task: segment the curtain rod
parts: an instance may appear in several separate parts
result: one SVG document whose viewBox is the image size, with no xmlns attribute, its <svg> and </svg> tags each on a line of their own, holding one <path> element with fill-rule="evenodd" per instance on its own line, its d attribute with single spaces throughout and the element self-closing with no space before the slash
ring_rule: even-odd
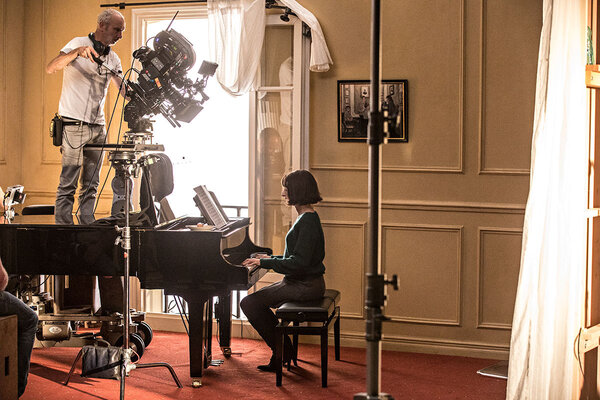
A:
<svg viewBox="0 0 600 400">
<path fill-rule="evenodd" d="M 206 0 L 181 0 L 179 1 L 170 1 L 148 2 L 127 3 L 121 2 L 122 3 L 105 4 L 101 4 L 100 7 L 117 7 L 120 9 L 124 9 L 128 6 L 137 6 L 158 5 L 167 4 L 190 3 L 206 3 Z"/>
<path fill-rule="evenodd" d="M 145 2 L 129 3 L 122 2 L 118 3 L 106 4 L 101 4 L 100 7 L 117 7 L 120 9 L 124 9 L 128 6 L 137 6 L 158 5 L 169 4 L 192 3 L 206 3 L 208 0 L 176 0 L 172 1 Z M 288 14 L 294 15 L 289 8 L 282 6 L 278 5 L 275 0 L 266 0 L 265 8 L 279 8 L 289 10 Z"/>
</svg>

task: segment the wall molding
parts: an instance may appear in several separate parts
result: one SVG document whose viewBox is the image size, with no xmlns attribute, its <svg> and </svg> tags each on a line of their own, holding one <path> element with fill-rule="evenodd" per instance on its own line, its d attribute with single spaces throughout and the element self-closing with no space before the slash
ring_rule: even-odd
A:
<svg viewBox="0 0 600 400">
<path fill-rule="evenodd" d="M 476 309 L 477 321 L 476 328 L 481 329 L 497 329 L 510 331 L 512 328 L 512 324 L 491 322 L 484 322 L 483 309 L 483 267 L 483 250 L 482 243 L 484 234 L 511 235 L 522 236 L 523 232 L 522 228 L 490 227 L 478 227 L 477 248 L 477 297 Z"/>
<path fill-rule="evenodd" d="M 47 106 L 44 94 L 47 90 L 46 83 L 45 60 L 47 60 L 46 55 L 46 34 L 47 8 L 46 0 L 42 0 L 41 9 L 42 7 L 40 29 L 40 43 L 42 43 L 42 50 L 40 53 L 41 92 L 40 101 L 40 108 L 42 111 L 40 114 L 39 126 L 43 128 L 45 124 L 46 106 Z M 56 157 L 53 159 L 49 157 L 49 149 L 54 149 L 55 147 L 49 143 L 50 135 L 43 135 L 41 142 L 41 165 L 61 165 L 61 159 Z"/>
<path fill-rule="evenodd" d="M 478 213 L 520 214 L 524 216 L 525 210 L 525 204 L 496 203 L 484 202 L 464 202 L 413 200 L 400 200 L 396 201 L 381 201 L 381 208 L 384 210 L 403 210 L 426 211 L 455 212 Z M 350 200 L 343 198 L 326 198 L 316 207 L 345 208 L 353 208 L 368 209 L 368 199 L 354 199 Z"/>
<path fill-rule="evenodd" d="M 382 165 L 381 170 L 383 172 L 421 172 L 444 173 L 450 173 L 459 174 L 464 172 L 462 167 L 463 161 L 463 148 L 462 144 L 459 156 L 459 167 L 446 167 L 408 166 L 404 167 L 396 166 L 388 166 Z M 353 164 L 324 164 L 314 164 L 310 166 L 310 170 L 337 171 L 368 171 L 368 165 L 362 165 L 358 166 Z M 463 136 L 461 132 L 460 138 L 461 144 Z"/>
<path fill-rule="evenodd" d="M 529 169 L 515 168 L 486 168 L 485 163 L 485 136 L 486 132 L 485 121 L 486 110 L 485 107 L 486 91 L 485 87 L 486 67 L 485 69 L 486 55 L 487 9 L 485 0 L 480 1 L 480 36 L 479 41 L 480 59 L 479 104 L 479 120 L 478 127 L 479 131 L 478 156 L 478 174 L 483 175 L 512 175 L 523 176 L 531 174 Z"/>
<path fill-rule="evenodd" d="M 457 139 L 457 158 L 456 165 L 446 166 L 427 166 L 419 165 L 413 166 L 407 165 L 403 166 L 395 165 L 382 166 L 382 172 L 413 172 L 448 173 L 459 174 L 464 172 L 464 151 L 465 147 L 464 140 L 465 89 L 466 58 L 465 43 L 465 32 L 466 28 L 465 13 L 465 0 L 458 2 L 459 6 L 459 19 L 458 34 L 459 50 L 457 56 L 459 66 L 456 81 L 458 90 L 457 95 L 458 110 L 457 111 L 458 122 Z M 348 170 L 364 171 L 368 170 L 368 165 L 358 166 L 347 164 L 334 164 L 320 163 L 309 166 L 311 170 L 327 170 L 331 171 Z"/>
<path fill-rule="evenodd" d="M 399 335 L 392 335 L 384 334 L 381 340 L 382 345 L 387 349 L 398 351 L 406 351 L 424 353 L 486 358 L 503 359 L 508 359 L 509 351 L 509 346 L 490 343 L 484 343 L 469 341 L 447 340 L 442 340 L 419 337 L 411 337 Z M 358 332 L 342 332 L 341 336 L 343 345 L 349 345 L 352 347 L 365 347 L 365 334 Z"/>
<path fill-rule="evenodd" d="M 422 353 L 451 355 L 486 358 L 507 359 L 510 346 L 487 343 L 482 343 L 469 341 L 443 340 L 419 337 L 411 337 L 399 335 L 392 335 L 384 334 L 381 340 L 382 345 L 388 350 L 417 352 Z M 178 314 L 146 313 L 146 322 L 155 330 L 184 333 L 185 330 Z M 235 338 L 242 337 L 246 339 L 262 340 L 258 334 L 247 320 L 241 320 L 233 319 L 231 335 Z M 347 347 L 366 348 L 365 332 L 343 331 L 340 333 L 341 345 Z M 315 336 L 302 336 L 298 339 L 303 343 L 319 344 L 319 339 Z M 213 332 L 217 331 L 216 321 L 213 321 Z M 329 331 L 328 337 L 333 338 L 333 332 Z"/>
<path fill-rule="evenodd" d="M 321 223 L 324 228 L 351 229 L 359 229 L 362 240 L 361 246 L 357 246 L 360 251 L 360 289 L 360 301 L 361 307 L 359 312 L 349 312 L 342 307 L 341 314 L 344 318 L 353 319 L 365 319 L 365 307 L 361 306 L 365 303 L 365 281 L 367 258 L 366 252 L 365 252 L 367 240 L 367 221 L 344 221 L 322 220 Z M 344 295 L 342 293 L 342 300 Z"/>
<path fill-rule="evenodd" d="M 383 262 L 386 258 L 386 254 L 387 246 L 385 246 L 387 232 L 394 230 L 417 231 L 429 231 L 451 233 L 457 234 L 456 253 L 456 280 L 454 283 L 456 291 L 456 296 L 454 300 L 456 305 L 455 313 L 457 318 L 451 319 L 429 318 L 423 318 L 404 316 L 393 316 L 386 310 L 386 315 L 393 322 L 412 323 L 419 324 L 449 326 L 460 326 L 462 311 L 462 288 L 461 284 L 462 276 L 462 259 L 463 235 L 464 225 L 458 225 L 415 224 L 382 224 L 381 231 L 381 249 L 382 273 L 386 274 L 386 266 Z"/>
</svg>

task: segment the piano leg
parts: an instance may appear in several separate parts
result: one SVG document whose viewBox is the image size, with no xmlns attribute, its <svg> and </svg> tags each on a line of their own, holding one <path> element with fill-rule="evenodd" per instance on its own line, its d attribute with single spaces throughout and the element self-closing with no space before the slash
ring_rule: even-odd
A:
<svg viewBox="0 0 600 400">
<path fill-rule="evenodd" d="M 204 317 L 204 358 L 203 363 L 205 369 L 212 365 L 211 363 L 212 359 L 212 326 L 213 304 L 213 299 L 211 296 L 206 303 Z"/>
<path fill-rule="evenodd" d="M 190 376 L 192 380 L 192 387 L 201 387 L 202 372 L 205 357 L 204 350 L 204 340 L 203 336 L 205 328 L 204 320 L 205 316 L 206 299 L 200 300 L 195 298 L 192 302 L 190 298 L 187 299 L 189 314 L 189 346 L 190 368 Z"/>
<path fill-rule="evenodd" d="M 219 326 L 219 342 L 223 355 L 228 359 L 231 355 L 231 329 L 232 323 L 231 319 L 232 307 L 232 293 L 231 292 L 218 297 L 218 302 L 215 309 L 215 313 Z"/>
</svg>

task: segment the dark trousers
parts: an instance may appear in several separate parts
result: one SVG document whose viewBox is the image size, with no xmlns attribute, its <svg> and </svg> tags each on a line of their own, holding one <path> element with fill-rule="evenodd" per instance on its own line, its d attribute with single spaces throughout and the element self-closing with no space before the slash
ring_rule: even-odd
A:
<svg viewBox="0 0 600 400">
<path fill-rule="evenodd" d="M 245 297 L 241 302 L 241 307 L 248 320 L 264 340 L 269 347 L 274 351 L 276 344 L 276 328 L 278 321 L 274 313 L 270 308 L 275 308 L 288 301 L 304 301 L 322 298 L 325 291 L 325 284 L 323 276 L 307 280 L 298 280 L 284 277 L 282 281 L 275 283 L 261 289 L 256 292 Z"/>
<path fill-rule="evenodd" d="M 18 325 L 18 341 L 17 345 L 18 349 L 18 393 L 19 397 L 24 393 L 27 381 L 30 365 L 30 359 L 34 343 L 38 320 L 38 316 L 33 310 L 20 300 L 8 292 L 0 291 L 0 316 L 17 315 Z"/>
<path fill-rule="evenodd" d="M 101 151 L 84 148 L 85 143 L 104 143 L 106 135 L 103 125 L 69 125 L 64 127 L 63 142 L 61 147 L 62 159 L 62 167 L 55 204 L 55 224 L 73 224 L 73 211 L 74 197 L 79 182 L 80 182 L 79 197 L 79 215 L 81 224 L 91 224 L 94 220 L 94 211 L 100 172 L 103 156 Z"/>
</svg>

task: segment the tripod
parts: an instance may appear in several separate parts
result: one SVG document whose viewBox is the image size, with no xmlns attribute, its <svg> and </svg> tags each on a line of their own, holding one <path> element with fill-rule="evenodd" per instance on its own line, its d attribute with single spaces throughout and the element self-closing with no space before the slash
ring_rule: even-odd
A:
<svg viewBox="0 0 600 400">
<path fill-rule="evenodd" d="M 123 347 L 120 372 L 121 376 L 120 383 L 120 399 L 123 400 L 125 391 L 125 380 L 131 370 L 140 368 L 165 367 L 169 370 L 175 382 L 179 388 L 183 387 L 173 369 L 168 363 L 159 362 L 157 363 L 135 364 L 131 363 L 131 358 L 132 350 L 129 346 L 130 342 L 130 322 L 131 317 L 129 304 L 130 300 L 129 280 L 130 266 L 131 233 L 130 228 L 130 212 L 131 190 L 130 178 L 134 175 L 134 171 L 139 167 L 137 155 L 135 150 L 114 150 L 109 153 L 109 158 L 116 172 L 122 174 L 124 180 L 125 192 L 125 226 L 121 228 L 116 226 L 117 231 L 122 235 L 115 241 L 115 245 L 119 245 L 124 249 L 123 298 Z"/>
<path fill-rule="evenodd" d="M 123 347 L 121 352 L 120 369 L 120 399 L 124 400 L 125 380 L 129 373 L 134 369 L 157 367 L 164 367 L 168 369 L 176 384 L 179 388 L 183 387 L 174 370 L 168 363 L 159 362 L 155 363 L 136 364 L 131 362 L 132 350 L 130 346 L 130 327 L 131 323 L 129 279 L 130 275 L 130 256 L 131 242 L 130 219 L 130 211 L 132 180 L 132 176 L 136 176 L 141 163 L 138 156 L 146 150 L 157 151 L 163 150 L 162 145 L 125 143 L 125 145 L 112 145 L 113 150 L 109 152 L 109 159 L 115 171 L 115 175 L 120 177 L 124 180 L 125 194 L 124 227 L 114 227 L 121 234 L 115 241 L 115 246 L 120 246 L 124 249 L 123 296 Z M 83 348 L 76 357 L 64 385 L 67 385 L 78 361 L 82 357 Z M 103 147 L 106 145 L 97 145 Z"/>
</svg>

